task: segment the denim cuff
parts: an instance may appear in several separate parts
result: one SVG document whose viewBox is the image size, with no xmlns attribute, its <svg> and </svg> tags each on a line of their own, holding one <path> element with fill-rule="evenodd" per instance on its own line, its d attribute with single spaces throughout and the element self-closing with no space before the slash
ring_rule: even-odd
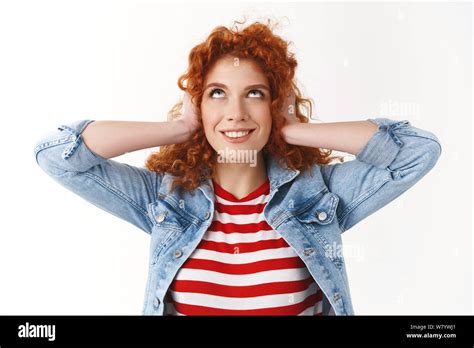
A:
<svg viewBox="0 0 474 348">
<path fill-rule="evenodd" d="M 366 119 L 379 126 L 378 129 L 363 148 L 356 156 L 357 160 L 382 168 L 388 167 L 394 160 L 404 144 L 398 136 L 395 131 L 401 128 L 411 126 L 408 120 L 401 121 L 384 118 L 376 118 L 374 119 Z"/>
<path fill-rule="evenodd" d="M 68 124 L 59 126 L 58 130 L 71 134 L 74 141 L 65 148 L 61 155 L 62 158 L 67 161 L 69 166 L 77 171 L 85 171 L 96 165 L 107 161 L 107 159 L 93 152 L 87 147 L 82 138 L 81 135 L 85 128 L 91 123 L 96 120 L 81 120 Z"/>
</svg>

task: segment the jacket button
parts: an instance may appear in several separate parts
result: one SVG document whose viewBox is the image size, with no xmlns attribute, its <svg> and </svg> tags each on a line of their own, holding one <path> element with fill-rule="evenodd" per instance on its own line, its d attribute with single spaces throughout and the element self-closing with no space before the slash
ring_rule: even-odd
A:
<svg viewBox="0 0 474 348">
<path fill-rule="evenodd" d="M 155 297 L 154 300 L 153 304 L 155 308 L 158 308 L 160 304 L 160 301 L 158 297 Z"/>
<path fill-rule="evenodd" d="M 308 248 L 304 250 L 304 255 L 307 256 L 311 255 L 313 253 L 314 249 L 315 248 Z"/>
<path fill-rule="evenodd" d="M 167 212 L 161 212 L 156 218 L 157 222 L 161 222 L 165 219 L 166 213 Z"/>
<path fill-rule="evenodd" d="M 177 258 L 181 257 L 182 253 L 181 250 L 176 250 L 174 254 L 175 257 Z"/>
<path fill-rule="evenodd" d="M 210 216 L 211 215 L 209 211 L 207 211 L 204 216 L 205 219 L 208 219 Z"/>
<path fill-rule="evenodd" d="M 317 216 L 320 221 L 322 221 L 326 220 L 327 216 L 327 213 L 325 212 L 319 212 Z"/>
<path fill-rule="evenodd" d="M 338 293 L 335 293 L 333 297 L 334 301 L 336 301 L 340 299 L 341 297 L 342 296 Z"/>
</svg>

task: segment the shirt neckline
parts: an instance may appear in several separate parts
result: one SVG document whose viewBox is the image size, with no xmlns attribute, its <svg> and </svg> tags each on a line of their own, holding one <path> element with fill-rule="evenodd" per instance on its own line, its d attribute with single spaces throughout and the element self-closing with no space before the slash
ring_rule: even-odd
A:
<svg viewBox="0 0 474 348">
<path fill-rule="evenodd" d="M 212 182 L 214 186 L 215 193 L 220 197 L 233 202 L 243 202 L 252 200 L 264 194 L 268 193 L 269 187 L 269 180 L 268 176 L 264 183 L 244 197 L 239 199 L 234 196 L 233 194 L 226 190 L 218 184 L 212 178 Z"/>
</svg>

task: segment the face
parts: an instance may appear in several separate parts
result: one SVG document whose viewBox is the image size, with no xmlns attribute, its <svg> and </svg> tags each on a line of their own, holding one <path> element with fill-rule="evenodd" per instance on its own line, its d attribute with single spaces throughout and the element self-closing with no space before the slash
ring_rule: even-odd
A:
<svg viewBox="0 0 474 348">
<path fill-rule="evenodd" d="M 230 56 L 225 56 L 218 60 L 207 74 L 204 81 L 204 88 L 201 109 L 202 119 L 207 140 L 217 153 L 223 153 L 229 150 L 251 150 L 260 152 L 268 141 L 271 130 L 272 120 L 270 108 L 271 104 L 271 98 L 268 80 L 259 67 L 253 60 L 243 59 Z"/>
</svg>

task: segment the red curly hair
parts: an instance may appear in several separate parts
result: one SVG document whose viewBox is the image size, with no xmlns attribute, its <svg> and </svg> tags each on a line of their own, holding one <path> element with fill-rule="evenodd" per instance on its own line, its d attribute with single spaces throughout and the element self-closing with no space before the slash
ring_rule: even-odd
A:
<svg viewBox="0 0 474 348">
<path fill-rule="evenodd" d="M 305 171 L 315 164 L 327 164 L 336 158 L 343 162 L 342 157 L 330 157 L 332 151 L 289 144 L 282 138 L 281 129 L 285 123 L 281 109 L 288 93 L 292 88 L 295 94 L 296 116 L 300 122 L 308 123 L 312 112 L 312 104 L 310 99 L 302 97 L 294 79 L 297 62 L 293 53 L 288 52 L 288 42 L 273 33 L 268 19 L 268 24 L 256 22 L 241 30 L 234 25 L 243 23 L 235 21 L 232 29 L 221 26 L 215 28 L 210 34 L 205 41 L 191 49 L 188 60 L 189 64 L 187 71 L 178 78 L 178 85 L 180 89 L 189 93 L 196 106 L 199 119 L 202 125 L 202 121 L 200 109 L 203 93 L 203 84 L 206 74 L 217 60 L 224 55 L 230 55 L 234 57 L 252 59 L 258 64 L 269 81 L 271 94 L 271 104 L 272 126 L 269 140 L 263 149 L 264 156 L 276 156 L 280 162 L 286 164 L 289 168 Z M 196 189 L 202 181 L 213 177 L 216 168 L 217 154 L 207 140 L 202 126 L 194 134 L 191 139 L 183 143 L 161 146 L 159 151 L 151 154 L 146 160 L 145 166 L 150 170 L 160 173 L 168 172 L 174 176 L 171 190 L 178 186 L 188 191 Z M 183 103 L 181 99 L 169 112 L 169 121 L 179 116 Z M 301 108 L 309 112 L 307 116 L 303 114 Z"/>
</svg>

